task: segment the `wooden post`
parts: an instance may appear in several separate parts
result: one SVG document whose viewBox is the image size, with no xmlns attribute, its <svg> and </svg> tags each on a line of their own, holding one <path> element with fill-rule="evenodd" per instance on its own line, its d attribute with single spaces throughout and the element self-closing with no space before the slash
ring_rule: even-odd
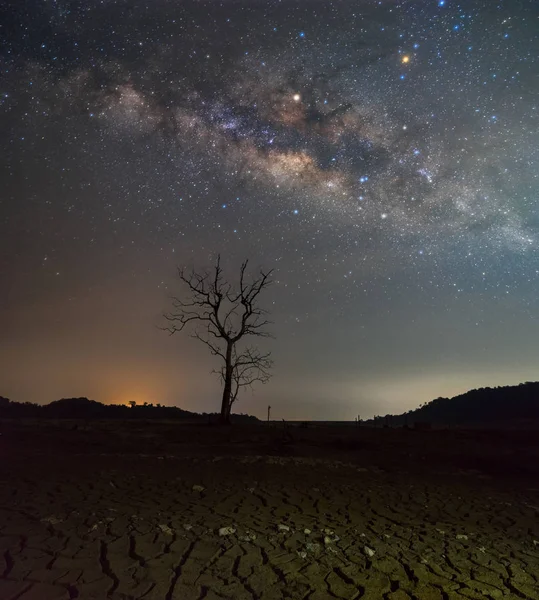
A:
<svg viewBox="0 0 539 600">
<path fill-rule="evenodd" d="M 268 410 L 267 421 L 269 425 L 270 417 L 270 413 L 271 407 L 272 406 L 268 405 Z"/>
</svg>

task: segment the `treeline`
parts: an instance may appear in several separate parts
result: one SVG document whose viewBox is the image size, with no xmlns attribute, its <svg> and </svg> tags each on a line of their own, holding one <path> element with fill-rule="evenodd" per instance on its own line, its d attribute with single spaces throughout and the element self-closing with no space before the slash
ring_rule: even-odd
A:
<svg viewBox="0 0 539 600">
<path fill-rule="evenodd" d="M 45 405 L 40 405 L 28 402 L 22 403 L 16 402 L 0 396 L 0 418 L 23 418 L 86 419 L 145 419 L 178 420 L 201 422 L 212 422 L 217 420 L 218 415 L 211 413 L 196 413 L 184 410 L 177 407 L 146 403 L 139 405 L 132 403 L 128 405 L 107 405 L 84 397 L 60 399 Z M 231 416 L 233 422 L 258 422 L 257 418 L 249 415 L 235 414 Z"/>
<path fill-rule="evenodd" d="M 477 426 L 494 424 L 507 425 L 520 422 L 534 422 L 539 423 L 539 382 L 527 382 L 515 386 L 491 387 L 475 389 L 451 398 L 439 397 L 415 409 L 399 415 L 387 415 L 383 417 L 376 417 L 367 423 L 377 425 L 386 425 L 395 427 L 428 423 L 441 426 L 452 426 L 473 425 Z"/>
</svg>

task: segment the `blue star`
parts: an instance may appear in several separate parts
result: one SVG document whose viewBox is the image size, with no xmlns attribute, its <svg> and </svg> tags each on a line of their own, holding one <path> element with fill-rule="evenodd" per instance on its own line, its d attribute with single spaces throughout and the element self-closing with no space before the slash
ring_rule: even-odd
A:
<svg viewBox="0 0 539 600">
<path fill-rule="evenodd" d="M 300 33 L 299 31 L 299 36 L 300 38 L 304 38 L 305 36 L 305 32 L 301 31 Z"/>
</svg>

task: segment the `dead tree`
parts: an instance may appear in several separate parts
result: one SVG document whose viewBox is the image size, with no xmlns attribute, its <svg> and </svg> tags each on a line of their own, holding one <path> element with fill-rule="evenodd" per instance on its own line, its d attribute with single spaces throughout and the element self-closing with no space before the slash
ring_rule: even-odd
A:
<svg viewBox="0 0 539 600">
<path fill-rule="evenodd" d="M 186 293 L 185 298 L 172 297 L 172 311 L 163 315 L 169 324 L 165 329 L 171 334 L 182 331 L 188 328 L 192 337 L 205 344 L 213 355 L 222 359 L 222 369 L 215 371 L 222 377 L 223 389 L 220 419 L 221 423 L 229 423 L 232 404 L 236 401 L 241 388 L 251 386 L 256 382 L 266 383 L 269 379 L 272 363 L 269 353 L 261 353 L 256 347 L 251 346 L 241 349 L 238 344 L 247 337 L 271 337 L 267 329 L 271 322 L 267 318 L 268 312 L 259 305 L 260 295 L 271 283 L 272 271 L 260 270 L 257 276 L 248 281 L 246 273 L 248 265 L 247 260 L 242 263 L 238 285 L 234 286 L 224 279 L 219 256 L 211 271 L 196 272 L 193 268 L 188 274 L 182 269 L 178 269 L 178 275 Z"/>
</svg>

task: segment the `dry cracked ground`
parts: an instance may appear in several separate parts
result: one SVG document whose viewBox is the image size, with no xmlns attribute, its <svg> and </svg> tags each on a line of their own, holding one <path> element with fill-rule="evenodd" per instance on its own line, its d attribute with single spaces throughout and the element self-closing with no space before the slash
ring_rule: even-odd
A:
<svg viewBox="0 0 539 600">
<path fill-rule="evenodd" d="M 125 451 L 123 446 L 88 444 L 88 433 L 81 448 L 71 438 L 59 445 L 57 430 L 35 436 L 14 430 L 0 437 L 0 600 L 110 599 L 115 600 L 282 599 L 445 600 L 515 598 L 539 599 L 539 483 L 527 478 L 512 479 L 451 467 L 414 469 L 412 464 L 381 468 L 372 452 L 349 452 L 348 460 L 334 458 L 256 455 L 252 449 L 229 456 L 206 451 L 189 455 L 187 445 L 181 452 L 171 453 Z"/>
</svg>

